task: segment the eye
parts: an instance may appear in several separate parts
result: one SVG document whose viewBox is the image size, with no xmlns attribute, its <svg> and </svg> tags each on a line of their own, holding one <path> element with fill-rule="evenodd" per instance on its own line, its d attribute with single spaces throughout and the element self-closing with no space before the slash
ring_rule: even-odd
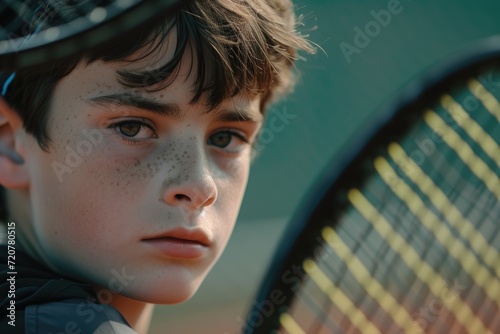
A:
<svg viewBox="0 0 500 334">
<path fill-rule="evenodd" d="M 241 134 L 233 131 L 227 130 L 223 130 L 225 131 L 220 131 L 210 136 L 208 140 L 208 144 L 224 150 L 231 153 L 235 153 L 241 151 L 248 142 L 248 140 Z"/>
<path fill-rule="evenodd" d="M 113 124 L 108 127 L 115 130 L 124 140 L 137 142 L 143 140 L 151 138 L 158 138 L 152 126 L 143 121 L 133 120 L 125 120 Z"/>
<path fill-rule="evenodd" d="M 227 132 L 220 132 L 210 137 L 211 144 L 218 147 L 223 148 L 224 148 L 230 144 L 232 139 L 233 139 L 233 135 L 231 133 Z"/>
<path fill-rule="evenodd" d="M 126 124 L 121 124 L 117 126 L 122 134 L 127 136 L 129 137 L 133 137 L 137 135 L 141 129 L 142 126 L 138 124 L 128 123 L 124 123 Z"/>
</svg>

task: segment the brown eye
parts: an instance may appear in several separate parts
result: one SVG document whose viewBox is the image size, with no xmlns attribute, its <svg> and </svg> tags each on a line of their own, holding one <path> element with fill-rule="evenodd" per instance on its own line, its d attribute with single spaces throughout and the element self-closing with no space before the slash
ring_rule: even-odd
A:
<svg viewBox="0 0 500 334">
<path fill-rule="evenodd" d="M 130 120 L 124 120 L 111 125 L 109 128 L 112 128 L 118 134 L 122 137 L 122 139 L 136 142 L 145 141 L 149 139 L 156 138 L 158 137 L 153 127 L 147 123 L 142 121 Z"/>
<path fill-rule="evenodd" d="M 228 132 L 220 132 L 211 136 L 209 140 L 209 144 L 222 148 L 224 148 L 228 146 L 231 142 L 233 134 L 232 134 Z"/>
<path fill-rule="evenodd" d="M 249 143 L 248 139 L 242 134 L 236 131 L 224 130 L 215 133 L 209 137 L 207 142 L 208 144 L 224 151 L 228 153 L 237 153 L 242 151 Z"/>
<path fill-rule="evenodd" d="M 124 135 L 128 137 L 133 137 L 137 135 L 140 132 L 142 125 L 137 123 L 129 122 L 127 123 L 122 123 L 117 126 L 120 132 Z"/>
</svg>

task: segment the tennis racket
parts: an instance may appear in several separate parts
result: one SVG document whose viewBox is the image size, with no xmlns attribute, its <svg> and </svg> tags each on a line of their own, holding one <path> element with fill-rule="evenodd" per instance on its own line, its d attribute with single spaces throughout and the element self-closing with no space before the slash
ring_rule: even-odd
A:
<svg viewBox="0 0 500 334">
<path fill-rule="evenodd" d="M 112 39 L 125 39 L 131 31 L 152 23 L 164 16 L 169 11 L 187 0 L 38 0 L 1 0 L 0 5 L 0 70 L 10 70 L 60 59 L 107 43 Z"/>
<path fill-rule="evenodd" d="M 475 45 L 459 57 L 436 69 L 409 87 L 398 100 L 383 108 L 370 122 L 370 126 L 356 133 L 368 135 L 351 146 L 341 158 L 335 159 L 285 234 L 246 321 L 245 333 L 500 333 L 500 37 L 494 37 Z"/>
</svg>

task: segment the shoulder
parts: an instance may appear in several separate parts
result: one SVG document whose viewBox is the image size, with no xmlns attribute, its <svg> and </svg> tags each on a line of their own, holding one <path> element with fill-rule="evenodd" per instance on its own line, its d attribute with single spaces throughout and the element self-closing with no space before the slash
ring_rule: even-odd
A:
<svg viewBox="0 0 500 334">
<path fill-rule="evenodd" d="M 31 305 L 25 308 L 25 326 L 27 334 L 85 334 L 89 333 L 96 334 L 137 334 L 128 324 L 121 314 L 114 308 L 109 305 L 98 304 L 88 300 L 77 298 L 72 299 L 68 299 L 41 304 Z"/>
</svg>

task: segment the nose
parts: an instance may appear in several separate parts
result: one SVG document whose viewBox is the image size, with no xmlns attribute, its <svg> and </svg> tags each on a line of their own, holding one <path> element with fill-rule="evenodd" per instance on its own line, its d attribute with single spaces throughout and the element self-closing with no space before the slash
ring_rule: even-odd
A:
<svg viewBox="0 0 500 334">
<path fill-rule="evenodd" d="M 204 150 L 203 145 L 194 145 L 188 150 L 184 151 L 182 155 L 177 155 L 177 159 L 175 159 L 177 165 L 167 171 L 167 178 L 163 184 L 163 198 L 164 202 L 170 205 L 195 210 L 199 210 L 211 205 L 217 200 L 217 187 L 211 171 L 210 165 Z"/>
</svg>

